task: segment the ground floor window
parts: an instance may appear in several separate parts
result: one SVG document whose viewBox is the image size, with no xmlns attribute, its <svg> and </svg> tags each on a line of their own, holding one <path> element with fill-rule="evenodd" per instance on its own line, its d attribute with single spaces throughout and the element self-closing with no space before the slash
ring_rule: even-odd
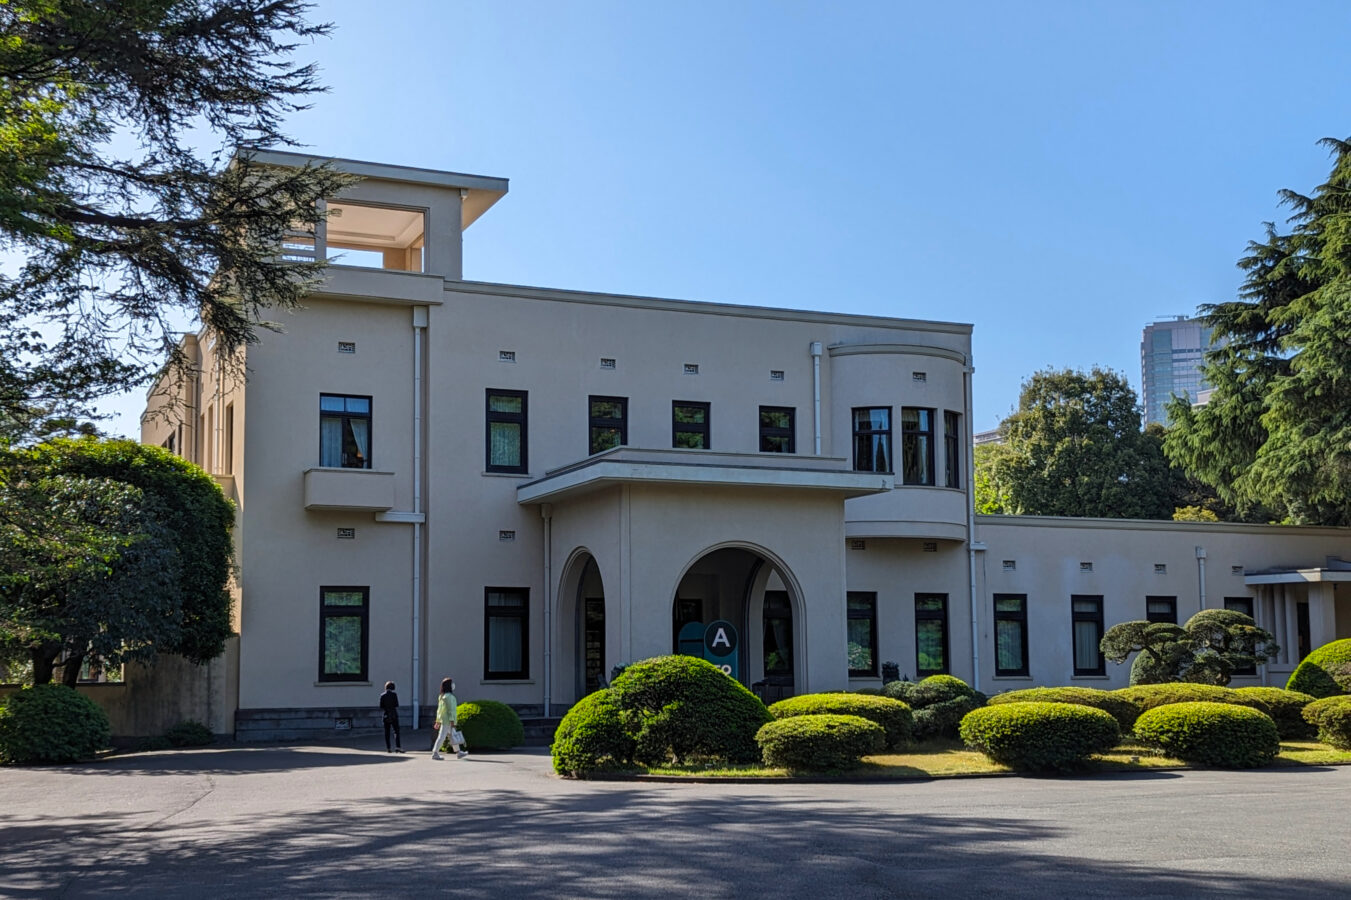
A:
<svg viewBox="0 0 1351 900">
<path fill-rule="evenodd" d="M 1146 596 L 1146 620 L 1152 623 L 1177 624 L 1177 614 L 1176 597 L 1168 596 Z"/>
<path fill-rule="evenodd" d="M 321 587 L 319 681 L 369 681 L 367 674 L 369 609 L 369 587 L 346 587 Z"/>
<path fill-rule="evenodd" d="M 917 661 L 917 673 L 920 678 L 949 672 L 947 594 L 915 594 L 915 606 Z"/>
<path fill-rule="evenodd" d="M 783 591 L 766 591 L 764 597 L 763 620 L 763 667 L 765 675 L 793 675 L 792 612 L 788 593 Z"/>
<path fill-rule="evenodd" d="M 1072 627 L 1074 675 L 1105 675 L 1105 659 L 1099 646 L 1104 632 L 1103 615 L 1103 600 L 1102 596 L 1072 595 Z"/>
<path fill-rule="evenodd" d="M 485 679 L 528 679 L 528 588 L 487 587 L 485 591 Z"/>
<path fill-rule="evenodd" d="M 1028 676 L 1027 598 L 1025 594 L 994 594 L 995 652 L 995 673 L 999 676 Z"/>
<path fill-rule="evenodd" d="M 876 592 L 847 592 L 847 640 L 849 675 L 861 677 L 878 675 L 877 662 Z"/>
</svg>

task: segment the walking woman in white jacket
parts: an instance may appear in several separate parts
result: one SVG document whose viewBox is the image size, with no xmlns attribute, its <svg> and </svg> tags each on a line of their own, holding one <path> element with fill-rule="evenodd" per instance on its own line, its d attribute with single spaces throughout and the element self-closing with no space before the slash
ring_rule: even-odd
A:
<svg viewBox="0 0 1351 900">
<path fill-rule="evenodd" d="M 445 677 L 441 683 L 435 723 L 434 727 L 439 729 L 432 751 L 432 759 L 443 759 L 440 749 L 449 737 L 457 758 L 464 758 L 469 754 L 454 740 L 457 718 L 457 701 L 453 693 L 454 687 L 453 678 Z"/>
</svg>

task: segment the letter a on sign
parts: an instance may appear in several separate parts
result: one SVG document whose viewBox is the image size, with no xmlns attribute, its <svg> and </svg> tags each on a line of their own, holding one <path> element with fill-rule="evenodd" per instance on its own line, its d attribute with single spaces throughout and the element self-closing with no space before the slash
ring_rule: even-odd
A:
<svg viewBox="0 0 1351 900">
<path fill-rule="evenodd" d="M 730 651 L 732 644 L 728 637 L 724 628 L 718 628 L 713 638 L 710 642 L 709 647 L 714 648 L 720 646 L 726 646 Z"/>
</svg>

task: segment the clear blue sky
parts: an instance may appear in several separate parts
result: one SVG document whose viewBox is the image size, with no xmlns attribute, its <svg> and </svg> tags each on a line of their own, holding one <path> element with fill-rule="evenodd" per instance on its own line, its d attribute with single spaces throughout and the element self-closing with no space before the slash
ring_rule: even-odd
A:
<svg viewBox="0 0 1351 900">
<path fill-rule="evenodd" d="M 331 91 L 292 119 L 290 131 L 310 152 L 510 178 L 510 194 L 465 234 L 465 276 L 470 279 L 643 295 L 975 323 L 975 428 L 992 428 L 1015 405 L 1020 382 L 1039 368 L 1105 366 L 1125 373 L 1138 390 L 1140 329 L 1160 315 L 1192 313 L 1199 303 L 1232 298 L 1241 277 L 1234 263 L 1267 220 L 1284 218 L 1277 189 L 1312 190 L 1331 164 L 1318 138 L 1351 136 L 1351 2 L 1199 2 L 778 3 L 764 2 L 321 2 L 315 17 L 334 22 L 336 33 L 300 53 L 319 62 Z M 136 434 L 134 413 L 110 423 L 113 430 Z M 140 395 L 115 407 L 139 412 Z"/>
</svg>

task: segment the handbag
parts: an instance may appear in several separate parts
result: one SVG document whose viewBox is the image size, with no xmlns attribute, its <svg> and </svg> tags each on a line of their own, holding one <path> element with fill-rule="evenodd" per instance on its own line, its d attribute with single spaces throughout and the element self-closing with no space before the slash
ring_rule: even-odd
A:
<svg viewBox="0 0 1351 900">
<path fill-rule="evenodd" d="M 451 741 L 462 748 L 466 744 L 463 732 L 456 728 L 451 728 Z"/>
</svg>

